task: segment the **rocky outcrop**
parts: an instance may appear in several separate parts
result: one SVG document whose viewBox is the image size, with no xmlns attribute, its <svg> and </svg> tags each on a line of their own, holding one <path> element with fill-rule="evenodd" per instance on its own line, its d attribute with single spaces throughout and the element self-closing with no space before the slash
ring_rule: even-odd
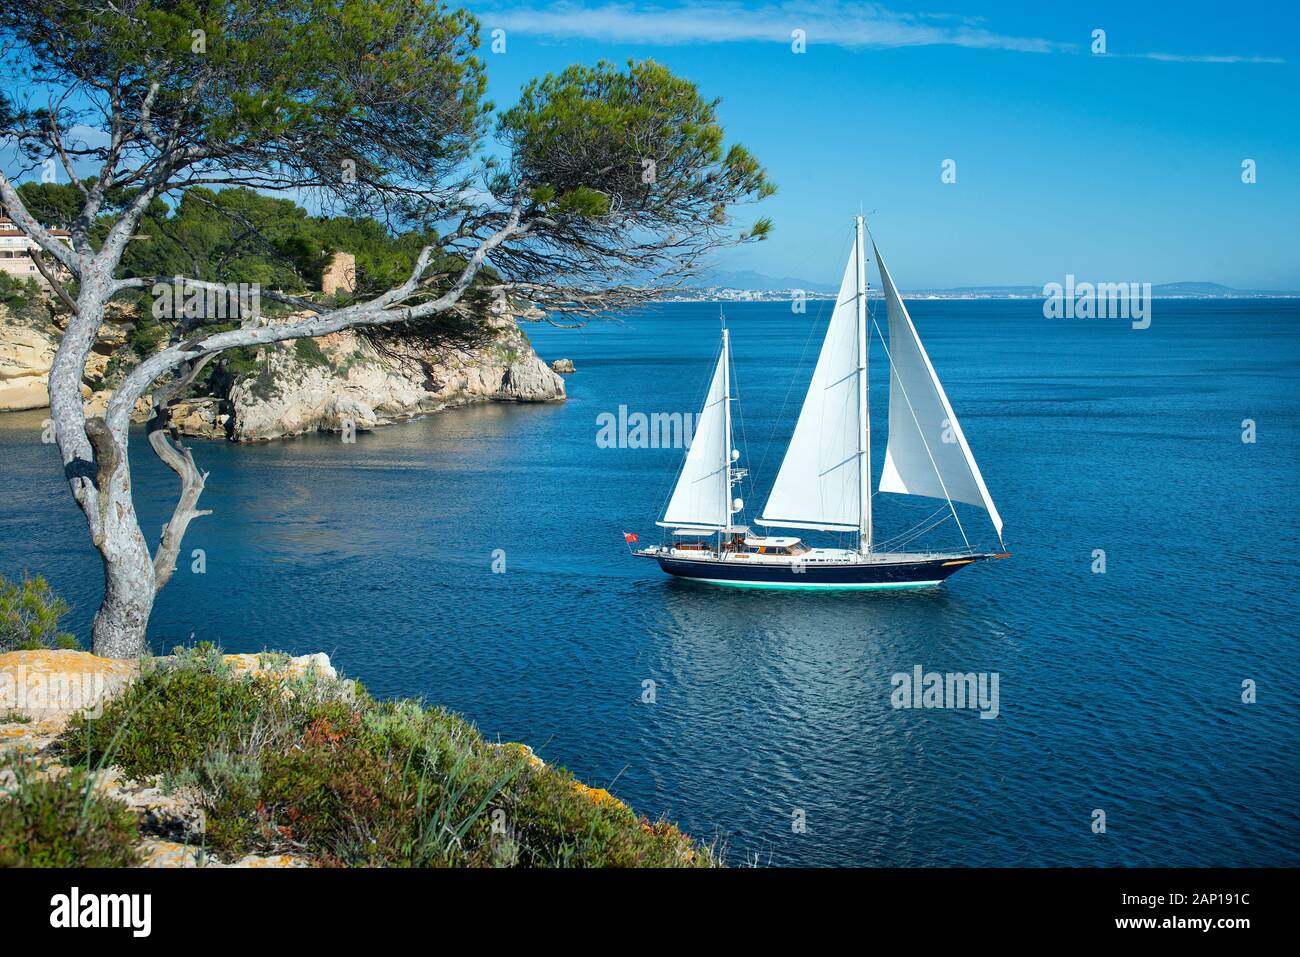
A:
<svg viewBox="0 0 1300 957">
<path fill-rule="evenodd" d="M 352 253 L 342 252 L 335 252 L 322 272 L 321 285 L 322 294 L 326 296 L 332 296 L 340 292 L 351 294 L 356 291 L 356 266 L 355 257 Z"/>
<path fill-rule="evenodd" d="M 19 324 L 15 322 L 0 323 L 0 412 L 29 410 L 49 406 L 47 380 L 58 343 L 50 334 L 34 325 Z"/>
<path fill-rule="evenodd" d="M 562 359 L 558 359 L 552 362 L 550 367 L 552 371 L 558 374 L 572 374 L 576 371 L 573 361 L 567 358 Z"/>
<path fill-rule="evenodd" d="M 19 715 L 56 733 L 73 713 L 81 711 L 93 712 L 140 675 L 140 661 L 133 659 L 111 659 L 76 650 L 41 649 L 0 653 L 0 714 Z M 319 653 L 292 658 L 247 654 L 224 655 L 224 661 L 234 675 L 261 675 L 275 674 L 293 676 L 314 672 L 330 680 L 338 677 L 327 654 Z M 21 727 L 11 735 L 15 746 L 24 745 L 21 735 L 30 729 Z M 174 659 L 169 656 L 152 660 L 159 667 L 167 668 Z"/>
<path fill-rule="evenodd" d="M 16 308 L 0 305 L 0 412 L 22 411 L 49 407 L 47 380 L 63 329 L 50 318 L 45 298 L 36 298 Z M 133 324 L 130 314 L 112 303 L 87 360 L 81 385 L 88 415 L 103 415 L 112 389 L 105 388 L 116 357 L 119 374 L 137 360 L 127 345 Z M 149 402 L 141 400 L 133 413 L 133 418 L 141 422 L 149 410 Z"/>
<path fill-rule="evenodd" d="M 230 387 L 226 404 L 203 411 L 186 405 L 176 426 L 189 434 L 209 436 L 225 435 L 239 442 L 254 442 L 318 431 L 337 432 L 364 431 L 411 417 L 481 401 L 550 402 L 565 398 L 564 381 L 544 364 L 512 319 L 496 320 L 495 337 L 485 345 L 466 350 L 448 349 L 436 355 L 411 352 L 381 353 L 350 329 L 318 339 L 284 343 L 262 350 L 259 371 L 245 374 Z"/>
<path fill-rule="evenodd" d="M 316 339 L 281 343 L 258 350 L 255 368 L 213 375 L 209 380 L 210 394 L 175 404 L 171 424 L 183 435 L 255 442 L 319 431 L 335 432 L 364 431 L 411 417 L 481 401 L 547 402 L 565 399 L 565 382 L 538 357 L 512 316 L 495 318 L 487 343 L 470 348 L 447 348 L 434 353 L 396 349 L 378 350 L 352 330 Z M 0 412 L 48 407 L 47 379 L 60 334 L 53 324 L 21 318 L 0 306 Z M 82 389 L 87 415 L 103 415 L 113 387 L 140 358 L 130 344 L 131 322 L 118 311 L 106 322 L 88 361 Z M 132 419 L 143 422 L 150 410 L 147 396 L 137 403 Z"/>
</svg>

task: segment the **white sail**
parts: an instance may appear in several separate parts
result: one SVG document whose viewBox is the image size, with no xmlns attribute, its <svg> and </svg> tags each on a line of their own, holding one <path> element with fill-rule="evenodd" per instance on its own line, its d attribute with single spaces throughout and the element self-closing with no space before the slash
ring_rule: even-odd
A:
<svg viewBox="0 0 1300 957">
<path fill-rule="evenodd" d="M 668 527 L 700 527 L 720 529 L 730 526 L 730 490 L 728 458 L 730 451 L 727 369 L 728 352 L 725 342 L 715 370 L 704 406 L 697 419 L 690 447 L 662 521 L 656 524 Z"/>
<path fill-rule="evenodd" d="M 814 373 L 792 437 L 759 523 L 779 527 L 859 532 L 862 515 L 861 435 L 859 382 L 858 253 L 856 246 L 849 258 Z"/>
<path fill-rule="evenodd" d="M 873 242 L 885 300 L 889 327 L 890 399 L 887 448 L 879 486 L 879 491 L 960 501 L 986 508 L 1000 538 L 1003 525 L 956 416 L 883 260 Z"/>
</svg>

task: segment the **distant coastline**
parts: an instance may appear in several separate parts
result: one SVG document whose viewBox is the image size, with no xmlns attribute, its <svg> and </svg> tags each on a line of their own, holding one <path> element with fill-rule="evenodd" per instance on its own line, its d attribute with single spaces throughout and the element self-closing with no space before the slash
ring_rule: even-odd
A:
<svg viewBox="0 0 1300 957">
<path fill-rule="evenodd" d="M 694 277 L 695 284 L 663 296 L 657 301 L 669 303 L 788 302 L 793 299 L 833 299 L 839 287 L 790 276 L 773 277 L 747 269 L 740 272 L 713 270 Z M 1151 299 L 1300 299 L 1300 290 L 1240 289 L 1217 282 L 1151 282 Z M 954 286 L 949 289 L 906 289 L 901 291 L 907 299 L 1045 299 L 1044 286 L 1018 282 L 1018 285 L 986 286 Z M 868 289 L 867 295 L 879 300 L 880 290 Z"/>
<path fill-rule="evenodd" d="M 717 302 L 786 302 L 799 298 L 807 300 L 832 300 L 835 293 L 810 282 L 805 286 L 739 288 L 730 286 L 705 286 L 684 288 L 655 301 L 663 303 Z M 1150 297 L 1157 299 L 1198 299 L 1211 300 L 1234 299 L 1300 299 L 1300 290 L 1242 290 L 1213 283 L 1195 282 L 1153 283 Z M 1016 286 L 964 287 L 941 289 L 904 290 L 903 294 L 911 300 L 1018 300 L 1046 298 L 1042 287 L 1021 285 Z M 880 290 L 870 289 L 868 298 L 881 298 Z"/>
</svg>

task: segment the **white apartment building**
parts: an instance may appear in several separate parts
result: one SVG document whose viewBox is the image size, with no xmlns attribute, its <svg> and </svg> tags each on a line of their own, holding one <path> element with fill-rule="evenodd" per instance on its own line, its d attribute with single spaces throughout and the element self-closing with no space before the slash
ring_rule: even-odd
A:
<svg viewBox="0 0 1300 957">
<path fill-rule="evenodd" d="M 33 279 L 44 285 L 45 280 L 32 259 L 31 251 L 39 249 L 38 245 L 24 234 L 8 218 L 0 218 L 0 270 L 18 280 Z M 50 229 L 50 234 L 70 244 L 70 235 L 66 230 Z M 57 265 L 47 257 L 47 261 L 53 267 Z"/>
</svg>

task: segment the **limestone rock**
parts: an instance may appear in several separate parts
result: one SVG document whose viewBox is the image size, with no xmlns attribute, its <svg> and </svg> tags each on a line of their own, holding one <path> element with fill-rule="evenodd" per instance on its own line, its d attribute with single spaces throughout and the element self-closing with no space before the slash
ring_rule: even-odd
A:
<svg viewBox="0 0 1300 957">
<path fill-rule="evenodd" d="M 381 353 L 353 331 L 347 330 L 314 340 L 315 347 L 286 343 L 263 351 L 259 372 L 242 377 L 229 389 L 230 437 L 241 442 L 262 441 L 316 431 L 342 432 L 348 425 L 363 431 L 422 414 L 486 400 L 530 402 L 561 401 L 565 396 L 564 382 L 536 355 L 512 318 L 496 319 L 495 338 L 484 346 L 466 350 L 448 349 L 437 356 L 412 352 Z"/>
<path fill-rule="evenodd" d="M 157 838 L 147 838 L 137 848 L 140 853 L 143 868 L 184 868 L 205 867 L 218 869 L 237 868 L 305 868 L 313 866 L 308 859 L 288 854 L 265 856 L 250 854 L 231 864 L 224 864 L 204 852 L 203 847 Z"/>
<path fill-rule="evenodd" d="M 47 380 L 57 348 L 57 343 L 53 336 L 36 327 L 10 322 L 0 323 L 0 412 L 29 410 L 48 406 Z"/>
<path fill-rule="evenodd" d="M 447 347 L 434 353 L 400 348 L 379 350 L 350 329 L 314 340 L 280 343 L 261 349 L 257 370 L 216 384 L 214 395 L 176 404 L 171 423 L 182 435 L 255 442 L 319 431 L 367 430 L 415 416 L 482 401 L 547 402 L 565 399 L 565 382 L 537 356 L 512 315 L 493 317 L 486 343 L 469 348 Z M 37 316 L 22 316 L 0 307 L 0 413 L 48 407 L 46 380 L 57 348 L 59 328 Z M 138 360 L 129 343 L 135 315 L 112 303 L 83 374 L 83 403 L 87 416 L 103 416 L 121 374 Z M 132 409 L 132 421 L 146 421 L 151 409 L 147 395 Z M 540 310 L 529 308 L 522 318 L 541 317 Z M 275 321 L 290 323 L 301 316 L 285 316 Z"/>
<path fill-rule="evenodd" d="M 87 417 L 96 416 L 104 416 L 112 396 L 112 389 L 102 389 L 92 392 L 87 398 L 85 394 L 87 387 L 83 386 L 83 396 L 85 400 L 83 404 L 84 412 Z M 134 422 L 142 422 L 148 419 L 152 407 L 148 396 L 137 399 L 129 418 Z"/>
<path fill-rule="evenodd" d="M 107 371 L 109 363 L 109 356 L 104 355 L 97 351 L 92 351 L 88 356 L 83 375 L 83 382 L 90 386 L 102 381 Z"/>
<path fill-rule="evenodd" d="M 560 374 L 572 374 L 576 371 L 573 361 L 567 358 L 562 359 L 558 359 L 552 362 L 550 367 L 553 372 Z"/>
<path fill-rule="evenodd" d="M 377 421 L 374 411 L 365 402 L 348 395 L 333 395 L 327 401 L 322 411 L 319 427 L 321 431 L 339 432 L 344 431 L 350 427 L 356 430 L 368 431 L 373 429 Z"/>
<path fill-rule="evenodd" d="M 222 411 L 222 403 L 208 398 L 190 401 L 181 401 L 173 403 L 171 407 L 171 424 L 183 434 L 216 439 L 225 437 L 229 415 Z"/>
<path fill-rule="evenodd" d="M 139 661 L 100 658 L 90 653 L 72 650 L 10 651 L 0 655 L 0 713 L 18 712 L 35 721 L 55 721 L 61 723 L 77 711 L 94 711 L 139 674 Z"/>
<path fill-rule="evenodd" d="M 332 666 L 329 656 L 324 653 L 314 653 L 296 657 L 279 666 L 268 656 L 252 654 L 234 654 L 224 656 L 225 662 L 233 668 L 236 674 L 250 674 L 259 675 L 279 673 L 285 673 L 292 676 L 300 676 L 314 671 L 322 677 L 333 680 L 338 678 L 336 669 Z"/>
<path fill-rule="evenodd" d="M 0 733 L 0 748 L 24 746 L 23 750 L 38 750 L 46 744 L 41 735 L 55 735 L 71 715 L 79 711 L 96 712 L 108 698 L 118 693 L 140 674 L 140 661 L 101 658 L 88 652 L 69 650 L 10 651 L 0 655 L 0 714 L 19 713 L 38 723 L 4 726 Z M 314 671 L 326 678 L 337 679 L 337 673 L 326 654 L 318 653 L 285 660 L 281 657 L 246 654 L 226 655 L 224 660 L 238 674 L 283 674 L 295 676 Z M 157 666 L 166 667 L 173 659 L 169 656 L 152 660 Z"/>
<path fill-rule="evenodd" d="M 125 346 L 129 341 L 132 324 L 119 320 L 104 321 L 98 329 L 94 346 L 95 351 L 106 356 Z"/>
</svg>

